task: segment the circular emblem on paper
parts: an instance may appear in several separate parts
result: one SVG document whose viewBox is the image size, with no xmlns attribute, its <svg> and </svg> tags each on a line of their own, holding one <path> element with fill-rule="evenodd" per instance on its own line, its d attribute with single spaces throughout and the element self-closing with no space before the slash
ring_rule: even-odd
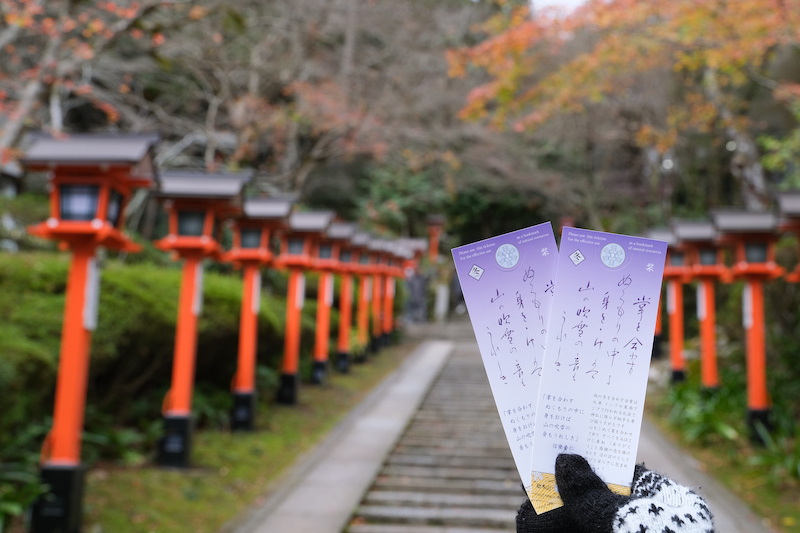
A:
<svg viewBox="0 0 800 533">
<path fill-rule="evenodd" d="M 601 260 L 603 264 L 611 268 L 615 268 L 621 265 L 625 259 L 625 251 L 621 245 L 614 243 L 610 243 L 603 247 L 601 254 Z"/>
<path fill-rule="evenodd" d="M 497 250 L 495 254 L 496 263 L 504 268 L 512 268 L 518 263 L 520 256 L 518 249 L 513 244 L 502 244 Z"/>
</svg>

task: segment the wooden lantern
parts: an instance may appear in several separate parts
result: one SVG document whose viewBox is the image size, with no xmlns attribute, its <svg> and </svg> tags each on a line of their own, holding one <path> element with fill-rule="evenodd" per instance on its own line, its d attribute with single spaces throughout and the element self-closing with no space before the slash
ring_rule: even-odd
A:
<svg viewBox="0 0 800 533">
<path fill-rule="evenodd" d="M 149 188 L 159 181 L 153 163 L 153 152 L 159 136 L 153 134 L 135 135 L 100 135 L 72 134 L 58 137 L 35 135 L 21 162 L 29 170 L 49 172 L 50 198 L 50 216 L 46 222 L 27 228 L 31 234 L 64 243 L 73 254 L 68 278 L 52 428 L 46 437 L 41 456 L 41 478 L 51 489 L 33 505 L 31 524 L 32 531 L 79 531 L 82 517 L 81 507 L 85 473 L 80 460 L 91 337 L 97 323 L 99 295 L 99 273 L 95 259 L 96 248 L 100 246 L 116 250 L 136 251 L 140 248 L 123 233 L 126 206 L 134 188 Z"/>
<path fill-rule="evenodd" d="M 256 387 L 255 383 L 258 319 L 261 290 L 261 268 L 268 265 L 274 259 L 270 248 L 271 238 L 275 232 L 287 228 L 292 206 L 292 200 L 266 198 L 245 200 L 241 215 L 235 219 L 233 227 L 233 245 L 230 251 L 225 255 L 225 259 L 242 268 L 243 279 L 237 369 L 232 381 L 233 405 L 231 413 L 231 431 L 251 431 L 255 428 Z"/>
<path fill-rule="evenodd" d="M 243 187 L 252 178 L 252 172 L 228 173 L 204 173 L 189 171 L 162 172 L 161 189 L 156 194 L 162 201 L 169 214 L 169 234 L 155 243 L 156 247 L 173 253 L 183 260 L 182 277 L 176 332 L 171 386 L 163 403 L 164 436 L 159 443 L 157 461 L 161 466 L 188 467 L 191 450 L 192 402 L 197 341 L 197 321 L 202 310 L 203 276 L 203 261 L 208 258 L 219 260 L 223 255 L 221 237 L 224 219 L 241 213 Z"/>
</svg>

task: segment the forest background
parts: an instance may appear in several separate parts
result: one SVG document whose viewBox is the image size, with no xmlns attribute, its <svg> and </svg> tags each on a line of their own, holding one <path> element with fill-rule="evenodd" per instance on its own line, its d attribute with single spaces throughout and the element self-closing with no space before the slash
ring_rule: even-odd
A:
<svg viewBox="0 0 800 533">
<path fill-rule="evenodd" d="M 12 221 L 2 223 L 1 235 L 23 249 L 46 246 L 24 235 L 24 224 L 41 221 L 45 181 L 34 175 L 23 176 L 17 163 L 29 132 L 159 132 L 162 138 L 156 160 L 162 168 L 256 169 L 248 195 L 294 193 L 306 206 L 330 208 L 372 230 L 386 235 L 423 236 L 428 213 L 447 214 L 445 247 L 460 244 L 548 220 L 621 233 L 638 233 L 676 217 L 702 217 L 708 209 L 726 206 L 770 208 L 774 190 L 800 185 L 800 0 L 591 0 L 572 11 L 532 7 L 524 0 L 114 0 L 0 0 L 0 162 L 3 184 L 24 194 L 3 204 Z M 794 424 L 800 414 L 800 365 L 796 365 L 799 297 L 793 286 L 776 281 L 769 302 L 771 376 L 786 435 L 796 444 Z M 148 240 L 159 233 L 158 208 L 141 193 L 131 202 L 129 229 Z M 59 293 L 58 266 L 32 267 L 23 263 L 7 268 L 6 287 L 18 285 L 20 272 L 34 277 L 30 285 Z M 741 340 L 737 286 L 720 291 L 721 326 L 733 344 Z M 793 269 L 797 257 L 791 240 L 781 245 L 781 260 Z M 58 324 L 46 323 L 35 335 L 51 335 Z M 32 347 L 23 343 L 13 353 L 28 355 Z M 108 341 L 109 351 L 121 350 L 117 341 Z M 164 267 L 163 257 L 148 258 Z"/>
</svg>

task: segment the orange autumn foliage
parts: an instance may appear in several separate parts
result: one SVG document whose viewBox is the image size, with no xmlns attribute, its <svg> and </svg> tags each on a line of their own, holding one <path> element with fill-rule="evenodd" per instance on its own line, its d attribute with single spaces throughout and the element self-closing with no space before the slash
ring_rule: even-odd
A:
<svg viewBox="0 0 800 533">
<path fill-rule="evenodd" d="M 536 129 L 558 114 L 579 112 L 589 105 L 613 97 L 619 99 L 648 96 L 633 93 L 635 77 L 652 72 L 672 72 L 675 79 L 683 82 L 681 101 L 656 123 L 643 124 L 637 136 L 640 142 L 667 150 L 683 130 L 708 131 L 711 123 L 742 128 L 747 109 L 740 89 L 757 78 L 760 82 L 777 48 L 800 43 L 800 0 L 590 0 L 570 14 L 545 10 L 532 17 L 527 8 L 518 7 L 496 16 L 482 26 L 488 37 L 476 46 L 449 51 L 450 75 L 463 76 L 469 68 L 478 68 L 488 74 L 488 81 L 473 90 L 461 114 L 464 119 L 484 119 L 497 128 Z"/>
</svg>

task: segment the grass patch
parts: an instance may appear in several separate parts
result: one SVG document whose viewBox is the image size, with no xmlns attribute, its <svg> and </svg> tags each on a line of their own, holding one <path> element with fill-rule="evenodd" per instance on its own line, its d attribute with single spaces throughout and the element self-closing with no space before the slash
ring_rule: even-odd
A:
<svg viewBox="0 0 800 533">
<path fill-rule="evenodd" d="M 726 372 L 722 380 L 723 385 L 716 393 L 702 392 L 696 378 L 700 375 L 695 361 L 689 369 L 690 381 L 666 388 L 649 387 L 645 413 L 672 442 L 695 457 L 709 473 L 745 502 L 758 514 L 766 519 L 771 527 L 779 531 L 796 533 L 800 530 L 800 479 L 785 468 L 797 468 L 792 462 L 798 447 L 796 435 L 779 437 L 768 447 L 756 445 L 749 440 L 745 420 L 746 406 L 744 400 L 743 372 L 732 373 Z"/>
<path fill-rule="evenodd" d="M 304 385 L 300 390 L 298 406 L 260 405 L 258 413 L 258 432 L 232 434 L 225 431 L 203 431 L 195 433 L 193 441 L 193 468 L 185 470 L 164 470 L 150 464 L 140 467 L 124 467 L 108 464 L 98 464 L 88 474 L 84 521 L 87 531 L 123 533 L 128 532 L 216 532 L 227 522 L 252 504 L 262 500 L 269 494 L 270 488 L 299 456 L 313 447 L 372 389 L 407 357 L 413 346 L 403 345 L 386 349 L 366 364 L 354 366 L 348 375 L 333 374 L 324 386 Z"/>
</svg>

